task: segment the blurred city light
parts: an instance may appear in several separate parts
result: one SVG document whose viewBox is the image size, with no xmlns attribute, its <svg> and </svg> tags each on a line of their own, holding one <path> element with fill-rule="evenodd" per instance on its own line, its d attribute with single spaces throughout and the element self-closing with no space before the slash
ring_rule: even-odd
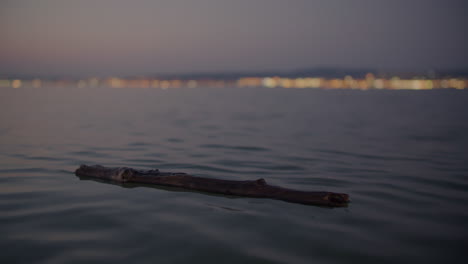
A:
<svg viewBox="0 0 468 264">
<path fill-rule="evenodd" d="M 464 89 L 468 88 L 468 79 L 464 78 L 436 78 L 432 79 L 424 78 L 402 78 L 398 76 L 394 76 L 389 78 L 377 77 L 373 73 L 368 73 L 364 78 L 360 79 L 347 75 L 343 78 L 305 77 L 292 78 L 276 76 L 264 77 L 243 77 L 232 79 L 207 78 L 197 79 L 173 79 L 135 78 L 123 79 L 125 78 L 112 77 L 101 79 L 94 77 L 87 79 L 73 80 L 61 79 L 63 80 L 31 79 L 0 79 L 0 88 L 27 88 L 60 87 L 64 88 L 68 87 L 89 88 L 107 87 L 112 88 L 158 88 L 156 89 L 211 87 L 217 88 L 226 87 L 235 87 L 242 88 L 255 87 L 278 88 L 294 88 L 333 89 L 356 89 L 360 90 L 379 89 L 402 90 L 457 89 Z"/>
</svg>

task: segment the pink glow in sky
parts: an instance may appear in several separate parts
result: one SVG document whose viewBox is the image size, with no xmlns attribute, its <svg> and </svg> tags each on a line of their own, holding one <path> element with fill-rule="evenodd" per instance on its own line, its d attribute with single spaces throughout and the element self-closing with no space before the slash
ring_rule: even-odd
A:
<svg viewBox="0 0 468 264">
<path fill-rule="evenodd" d="M 39 74 L 94 75 L 247 71 L 283 70 L 327 66 L 358 68 L 397 69 L 468 68 L 466 27 L 467 23 L 468 3 L 463 0 L 374 0 L 319 0 L 234 0 L 230 1 L 208 0 L 164 0 L 156 1 L 134 0 L 130 1 L 116 0 L 77 1 L 69 0 L 8 0 L 0 2 L 0 73 Z"/>
</svg>

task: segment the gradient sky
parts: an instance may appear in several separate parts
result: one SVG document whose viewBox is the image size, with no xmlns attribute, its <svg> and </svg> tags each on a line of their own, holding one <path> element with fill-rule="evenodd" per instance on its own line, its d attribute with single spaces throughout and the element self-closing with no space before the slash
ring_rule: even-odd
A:
<svg viewBox="0 0 468 264">
<path fill-rule="evenodd" d="M 291 70 L 304 68 L 327 67 L 365 68 L 387 70 L 468 69 L 467 47 L 468 1 L 462 0 L 244 0 L 27 0 L 0 0 L 0 74 L 67 75 L 71 76 L 90 75 L 96 76 L 162 73 L 236 72 L 278 70 Z"/>
</svg>

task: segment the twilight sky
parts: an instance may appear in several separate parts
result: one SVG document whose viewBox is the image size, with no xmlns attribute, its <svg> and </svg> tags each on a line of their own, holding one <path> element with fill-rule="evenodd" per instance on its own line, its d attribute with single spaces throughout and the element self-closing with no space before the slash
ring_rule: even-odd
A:
<svg viewBox="0 0 468 264">
<path fill-rule="evenodd" d="M 386 70 L 468 69 L 468 1 L 464 0 L 192 0 L 0 0 L 0 74 L 64 75 L 71 76 L 97 76 L 165 73 L 235 72 L 281 70 L 321 67 L 368 68 Z"/>
</svg>

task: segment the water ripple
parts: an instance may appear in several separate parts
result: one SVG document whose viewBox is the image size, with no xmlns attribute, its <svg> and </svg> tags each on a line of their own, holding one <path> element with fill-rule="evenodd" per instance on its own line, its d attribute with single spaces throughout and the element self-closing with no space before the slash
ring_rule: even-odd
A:
<svg viewBox="0 0 468 264">
<path fill-rule="evenodd" d="M 468 217 L 468 171 L 467 130 L 467 93 L 456 91 L 373 91 L 327 91 L 275 89 L 217 89 L 159 90 L 61 89 L 48 90 L 6 89 L 0 97 L 3 108 L 0 135 L 0 231 L 1 263 L 329 263 L 457 263 L 464 258 Z M 265 178 L 269 184 L 309 191 L 332 191 L 349 193 L 352 201 L 347 208 L 326 208 L 289 203 L 277 200 L 215 195 L 178 189 L 88 180 L 76 177 L 73 172 L 81 163 L 142 168 L 157 168 L 165 171 L 184 172 L 199 176 L 235 180 Z M 135 108 L 120 107 L 123 103 L 132 104 Z M 25 106 L 42 111 L 25 111 Z"/>
<path fill-rule="evenodd" d="M 249 146 L 232 146 L 228 145 L 212 144 L 206 144 L 198 146 L 202 148 L 215 149 L 225 149 L 229 150 L 248 151 L 269 151 L 269 149 L 261 147 Z"/>
</svg>

